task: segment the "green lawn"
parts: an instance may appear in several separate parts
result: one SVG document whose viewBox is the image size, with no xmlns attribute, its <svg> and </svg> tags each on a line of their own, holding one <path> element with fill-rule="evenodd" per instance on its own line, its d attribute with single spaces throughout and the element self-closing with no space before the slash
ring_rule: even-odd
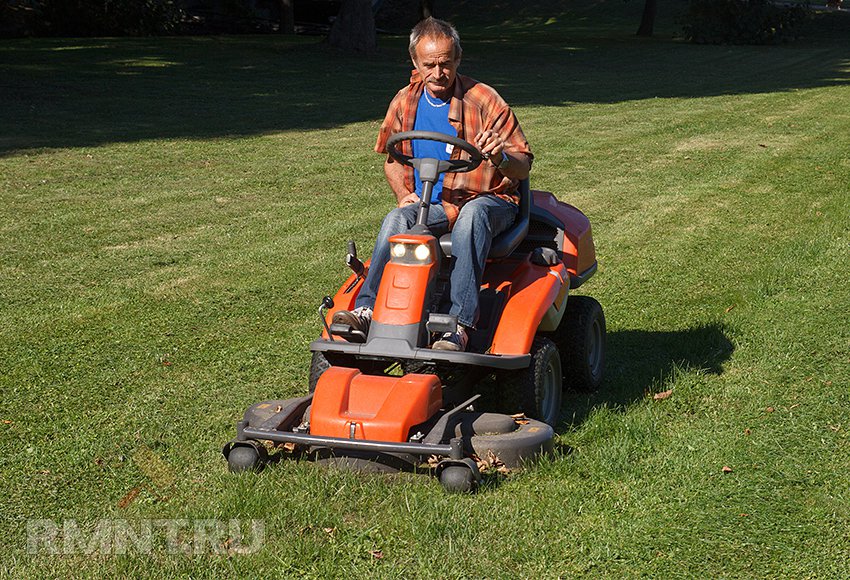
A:
<svg viewBox="0 0 850 580">
<path fill-rule="evenodd" d="M 424 476 L 357 476 L 289 462 L 250 476 L 230 476 L 219 452 L 245 407 L 256 401 L 306 393 L 310 340 L 319 333 L 318 303 L 346 277 L 344 241 L 353 237 L 366 255 L 391 197 L 372 147 L 386 104 L 407 79 L 406 38 L 381 37 L 381 54 L 363 60 L 333 53 L 315 38 L 251 37 L 0 41 L 0 475 L 0 517 L 7 542 L 0 560 L 0 575 L 45 576 L 464 577 L 850 577 L 850 47 L 846 14 L 819 16 L 799 43 L 774 47 L 689 46 L 673 39 L 675 16 L 664 3 L 658 39 L 634 38 L 641 3 L 610 1 L 592 4 L 558 3 L 534 12 L 492 13 L 484 20 L 458 14 L 465 52 L 462 71 L 496 86 L 514 106 L 536 154 L 532 183 L 583 209 L 593 224 L 601 270 L 583 289 L 604 304 L 609 330 L 608 376 L 599 393 L 565 398 L 556 458 L 509 477 L 490 475 L 479 495 L 447 496 L 437 482 Z M 157 520 L 184 521 L 173 549 L 159 527 L 149 549 L 69 551 L 27 553 L 27 533 L 40 519 L 56 523 L 66 540 L 77 524 L 84 545 L 102 522 L 139 530 Z M 193 527 L 206 521 L 263 525 L 258 552 L 242 555 L 229 543 L 217 553 L 200 543 Z"/>
</svg>

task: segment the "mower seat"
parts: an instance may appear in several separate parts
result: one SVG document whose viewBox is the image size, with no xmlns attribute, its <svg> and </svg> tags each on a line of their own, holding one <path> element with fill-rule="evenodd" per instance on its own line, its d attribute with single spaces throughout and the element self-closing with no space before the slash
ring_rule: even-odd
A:
<svg viewBox="0 0 850 580">
<path fill-rule="evenodd" d="M 532 196 L 530 192 L 528 178 L 520 181 L 518 191 L 520 195 L 519 210 L 514 223 L 510 228 L 495 237 L 492 242 L 488 258 L 502 258 L 511 254 L 527 235 L 532 202 Z M 442 251 L 446 257 L 451 257 L 451 232 L 440 237 L 439 241 Z"/>
</svg>

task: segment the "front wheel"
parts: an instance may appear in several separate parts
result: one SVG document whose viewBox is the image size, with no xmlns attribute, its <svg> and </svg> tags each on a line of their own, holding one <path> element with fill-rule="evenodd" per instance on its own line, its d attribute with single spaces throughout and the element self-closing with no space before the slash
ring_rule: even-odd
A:
<svg viewBox="0 0 850 580">
<path fill-rule="evenodd" d="M 536 337 L 529 352 L 532 356 L 530 367 L 524 369 L 500 372 L 497 376 L 499 394 L 502 400 L 500 406 L 506 411 L 512 413 L 524 413 L 527 417 L 541 421 L 555 428 L 560 418 L 562 387 L 563 389 L 561 359 L 558 348 L 550 339 L 543 337 Z"/>
</svg>

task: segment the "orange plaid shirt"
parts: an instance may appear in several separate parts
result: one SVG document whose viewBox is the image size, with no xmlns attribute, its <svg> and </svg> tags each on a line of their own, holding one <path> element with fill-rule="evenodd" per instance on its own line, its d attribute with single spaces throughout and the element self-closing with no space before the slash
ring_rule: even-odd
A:
<svg viewBox="0 0 850 580">
<path fill-rule="evenodd" d="M 517 119 L 508 105 L 494 89 L 471 78 L 457 74 L 448 114 L 449 123 L 456 129 L 459 138 L 472 142 L 480 132 L 488 129 L 498 132 L 506 143 L 504 149 L 512 155 L 525 154 L 531 164 L 533 156 Z M 519 197 L 515 194 L 519 181 L 502 175 L 492 163 L 484 161 L 475 170 L 465 173 L 449 173 L 445 175 L 442 194 L 442 203 L 451 224 L 455 222 L 460 209 L 465 202 L 480 194 L 493 194 L 517 204 Z M 386 142 L 395 133 L 413 130 L 418 103 L 424 89 L 424 84 L 418 72 L 414 69 L 409 85 L 400 90 L 392 100 L 380 129 L 375 149 L 379 153 L 386 154 Z M 415 190 L 413 167 L 405 167 L 405 185 L 410 192 Z M 412 156 L 412 145 L 409 140 L 401 144 L 402 153 Z M 459 148 L 455 148 L 450 158 L 455 159 L 470 157 Z M 389 162 L 396 162 L 389 157 Z"/>
</svg>

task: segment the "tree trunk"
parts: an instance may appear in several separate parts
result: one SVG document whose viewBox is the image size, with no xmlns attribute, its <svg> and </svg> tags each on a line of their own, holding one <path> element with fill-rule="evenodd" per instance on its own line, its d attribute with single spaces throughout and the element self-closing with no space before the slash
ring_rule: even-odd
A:
<svg viewBox="0 0 850 580">
<path fill-rule="evenodd" d="M 279 0 L 280 8 L 280 21 L 279 32 L 282 34 L 295 34 L 294 21 L 294 0 Z"/>
<path fill-rule="evenodd" d="M 419 13 L 420 21 L 429 17 L 436 17 L 435 6 L 435 0 L 420 0 Z"/>
<path fill-rule="evenodd" d="M 641 21 L 637 34 L 639 36 L 650 37 L 653 35 L 654 21 L 657 9 L 657 0 L 645 0 L 645 3 Z"/>
<path fill-rule="evenodd" d="M 375 51 L 377 47 L 376 32 L 373 12 L 372 11 L 371 0 L 344 0 L 328 36 L 328 40 L 331 46 L 344 50 L 365 53 L 370 53 Z"/>
</svg>

